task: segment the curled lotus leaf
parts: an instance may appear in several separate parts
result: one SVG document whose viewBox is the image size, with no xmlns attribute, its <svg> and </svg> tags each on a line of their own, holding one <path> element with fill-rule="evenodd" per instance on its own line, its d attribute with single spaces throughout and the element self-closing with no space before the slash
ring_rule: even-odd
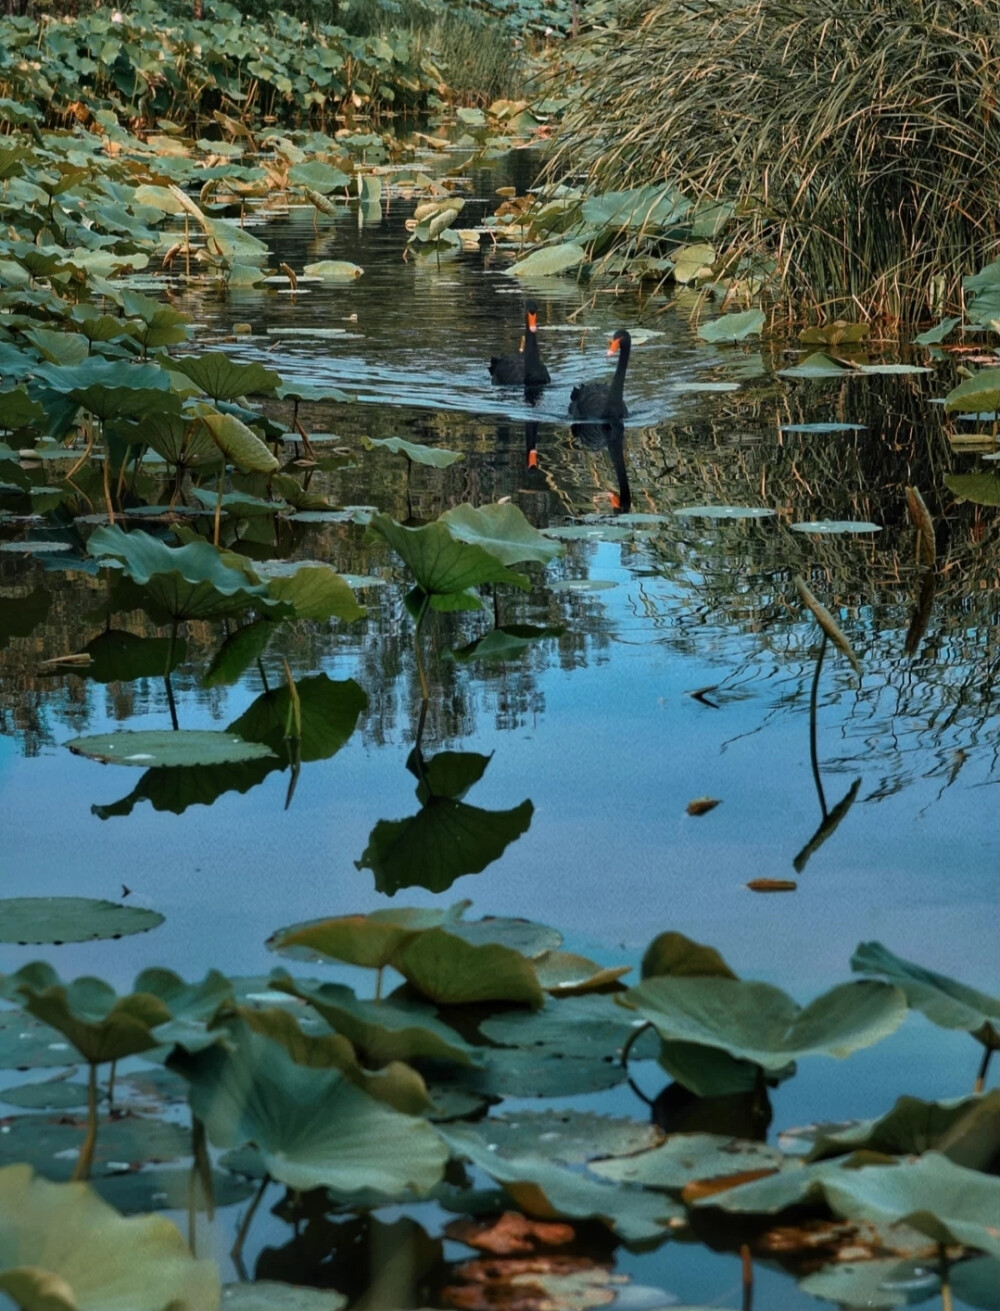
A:
<svg viewBox="0 0 1000 1311">
<path fill-rule="evenodd" d="M 445 524 L 452 536 L 462 541 L 479 546 L 508 566 L 531 560 L 544 564 L 563 553 L 563 548 L 556 542 L 550 540 L 531 525 L 519 508 L 511 502 L 490 504 L 477 508 L 469 504 L 462 504 L 442 514 L 438 522 Z"/>
<path fill-rule="evenodd" d="M 252 473 L 270 473 L 277 469 L 279 462 L 263 441 L 235 415 L 220 413 L 207 407 L 198 416 L 228 461 L 242 471 Z"/>
<path fill-rule="evenodd" d="M 544 1004 L 544 995 L 531 963 L 520 953 L 498 943 L 470 944 L 442 928 L 429 930 L 406 941 L 394 952 L 391 963 L 407 980 L 416 991 L 440 1005 L 458 1005 L 493 1001 L 521 1003 L 536 1009 Z"/>
<path fill-rule="evenodd" d="M 405 527 L 384 514 L 377 514 L 372 517 L 366 533 L 366 541 L 383 539 L 399 554 L 413 574 L 419 587 L 434 600 L 464 595 L 469 589 L 488 582 L 510 584 L 526 590 L 530 585 L 528 578 L 506 568 L 494 553 L 477 544 L 456 539 L 446 523 L 440 521 L 418 528 Z"/>
<path fill-rule="evenodd" d="M 256 362 L 240 363 L 232 360 L 222 352 L 210 351 L 200 355 L 174 357 L 168 361 L 169 369 L 184 374 L 214 401 L 227 401 L 254 394 L 274 392 L 282 383 L 281 375 Z"/>
<path fill-rule="evenodd" d="M 188 1311 L 216 1311 L 219 1301 L 219 1277 L 215 1262 L 194 1259 L 175 1225 L 165 1218 L 150 1216 L 123 1217 L 84 1184 L 76 1183 L 55 1184 L 34 1177 L 30 1166 L 17 1164 L 0 1170 L 0 1290 L 26 1311 L 95 1311 L 112 1306 L 128 1306 L 131 1311 L 166 1311 L 183 1305 Z"/>
<path fill-rule="evenodd" d="M 942 1027 L 975 1031 L 983 1026 L 1000 1027 L 1000 1000 L 947 976 L 935 972 L 897 956 L 880 942 L 861 943 L 851 958 L 851 968 L 858 973 L 881 976 L 901 989 L 910 1007 L 919 1010 L 932 1022 Z"/>
<path fill-rule="evenodd" d="M 445 468 L 456 462 L 465 459 L 463 453 L 442 448 L 428 446 L 424 444 L 410 442 L 398 437 L 379 439 L 363 437 L 363 443 L 367 449 L 384 449 L 404 456 L 411 462 L 438 468 Z"/>
</svg>

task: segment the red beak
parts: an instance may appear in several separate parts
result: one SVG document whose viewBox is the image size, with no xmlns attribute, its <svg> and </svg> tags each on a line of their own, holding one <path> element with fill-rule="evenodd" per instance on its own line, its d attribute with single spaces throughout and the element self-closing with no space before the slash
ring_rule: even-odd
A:
<svg viewBox="0 0 1000 1311">
<path fill-rule="evenodd" d="M 618 338 L 614 338 L 610 344 L 607 353 L 608 356 L 612 356 L 618 354 L 620 343 Z"/>
<path fill-rule="evenodd" d="M 529 469 L 537 468 L 538 461 L 537 450 L 532 450 L 528 452 L 527 459 L 527 464 Z"/>
<path fill-rule="evenodd" d="M 537 315 L 533 313 L 527 313 L 527 322 L 528 330 L 532 332 L 537 332 Z"/>
</svg>

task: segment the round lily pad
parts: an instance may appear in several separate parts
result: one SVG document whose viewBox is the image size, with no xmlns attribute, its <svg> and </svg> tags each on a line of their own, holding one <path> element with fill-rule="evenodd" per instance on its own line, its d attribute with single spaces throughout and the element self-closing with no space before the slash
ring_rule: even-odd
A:
<svg viewBox="0 0 1000 1311">
<path fill-rule="evenodd" d="M 549 590 L 555 592 L 562 591 L 575 592 L 610 590 L 618 585 L 612 580 L 592 578 L 570 578 L 555 581 L 549 584 Z"/>
<path fill-rule="evenodd" d="M 86 1084 L 60 1079 L 23 1084 L 4 1089 L 0 1095 L 0 1100 L 8 1104 L 31 1110 L 60 1110 L 85 1106 L 87 1102 L 88 1092 Z"/>
<path fill-rule="evenodd" d="M 347 1305 L 348 1298 L 335 1290 L 304 1287 L 271 1281 L 257 1281 L 225 1285 L 222 1290 L 221 1306 L 226 1311 L 339 1311 Z"/>
<path fill-rule="evenodd" d="M 4 1131 L 0 1138 L 0 1166 L 19 1161 L 31 1164 L 39 1175 L 57 1182 L 71 1179 L 86 1133 L 86 1116 L 74 1117 L 62 1115 L 43 1116 L 29 1115 L 11 1117 L 4 1122 Z M 186 1157 L 191 1149 L 190 1131 L 177 1124 L 134 1116 L 101 1121 L 96 1147 L 92 1175 L 95 1180 L 133 1170 L 143 1163 L 160 1163 Z"/>
<path fill-rule="evenodd" d="M 0 1069 L 30 1069 L 74 1065 L 79 1059 L 78 1053 L 62 1034 L 52 1027 L 19 1010 L 0 1010 Z"/>
<path fill-rule="evenodd" d="M 680 508 L 674 511 L 675 516 L 684 518 L 689 517 L 697 517 L 715 519 L 761 519 L 771 517 L 775 514 L 775 510 L 764 507 L 722 506 L 704 505 Z"/>
<path fill-rule="evenodd" d="M 861 521 L 810 521 L 790 524 L 792 530 L 804 533 L 827 534 L 833 535 L 840 534 L 857 534 L 881 531 L 881 526 L 873 523 Z"/>
<path fill-rule="evenodd" d="M 246 741 L 230 732 L 203 730 L 149 730 L 145 731 L 127 731 L 76 738 L 64 744 L 73 752 L 104 763 L 116 763 L 144 768 L 226 764 L 273 756 L 273 752 L 263 744 Z"/>
<path fill-rule="evenodd" d="M 864 431 L 868 425 L 853 423 L 814 422 L 810 423 L 792 424 L 780 426 L 779 431 L 783 433 L 831 433 L 849 431 Z"/>
<path fill-rule="evenodd" d="M 75 897 L 25 897 L 0 900 L 0 942 L 59 945 L 66 943 L 119 938 L 157 928 L 165 919 L 159 912 L 139 907 L 130 907 L 104 900 Z"/>
<path fill-rule="evenodd" d="M 506 1156 L 539 1156 L 569 1164 L 580 1164 L 601 1157 L 629 1156 L 656 1147 L 665 1136 L 655 1124 L 561 1108 L 557 1109 L 495 1116 L 480 1122 L 476 1129 L 488 1143 L 490 1150 Z"/>
</svg>

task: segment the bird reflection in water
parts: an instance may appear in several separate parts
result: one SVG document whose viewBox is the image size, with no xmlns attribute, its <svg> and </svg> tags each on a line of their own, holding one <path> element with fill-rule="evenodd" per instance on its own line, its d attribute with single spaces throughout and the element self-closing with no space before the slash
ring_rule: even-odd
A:
<svg viewBox="0 0 1000 1311">
<path fill-rule="evenodd" d="M 606 446 L 618 485 L 618 495 L 612 495 L 612 505 L 615 512 L 626 513 L 630 510 L 632 497 L 624 457 L 624 424 L 622 420 L 603 419 L 584 422 L 574 422 L 570 428 L 575 440 L 589 449 L 596 450 Z"/>
</svg>

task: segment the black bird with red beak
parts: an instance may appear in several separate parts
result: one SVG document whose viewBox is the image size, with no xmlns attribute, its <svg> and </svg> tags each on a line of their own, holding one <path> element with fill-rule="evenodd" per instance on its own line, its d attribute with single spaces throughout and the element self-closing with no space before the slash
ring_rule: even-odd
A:
<svg viewBox="0 0 1000 1311">
<path fill-rule="evenodd" d="M 521 385 L 532 389 L 550 383 L 550 375 L 540 357 L 537 340 L 537 304 L 533 301 L 528 301 L 525 306 L 525 327 L 523 351 L 490 359 L 489 372 L 494 383 L 510 385 Z"/>
</svg>

